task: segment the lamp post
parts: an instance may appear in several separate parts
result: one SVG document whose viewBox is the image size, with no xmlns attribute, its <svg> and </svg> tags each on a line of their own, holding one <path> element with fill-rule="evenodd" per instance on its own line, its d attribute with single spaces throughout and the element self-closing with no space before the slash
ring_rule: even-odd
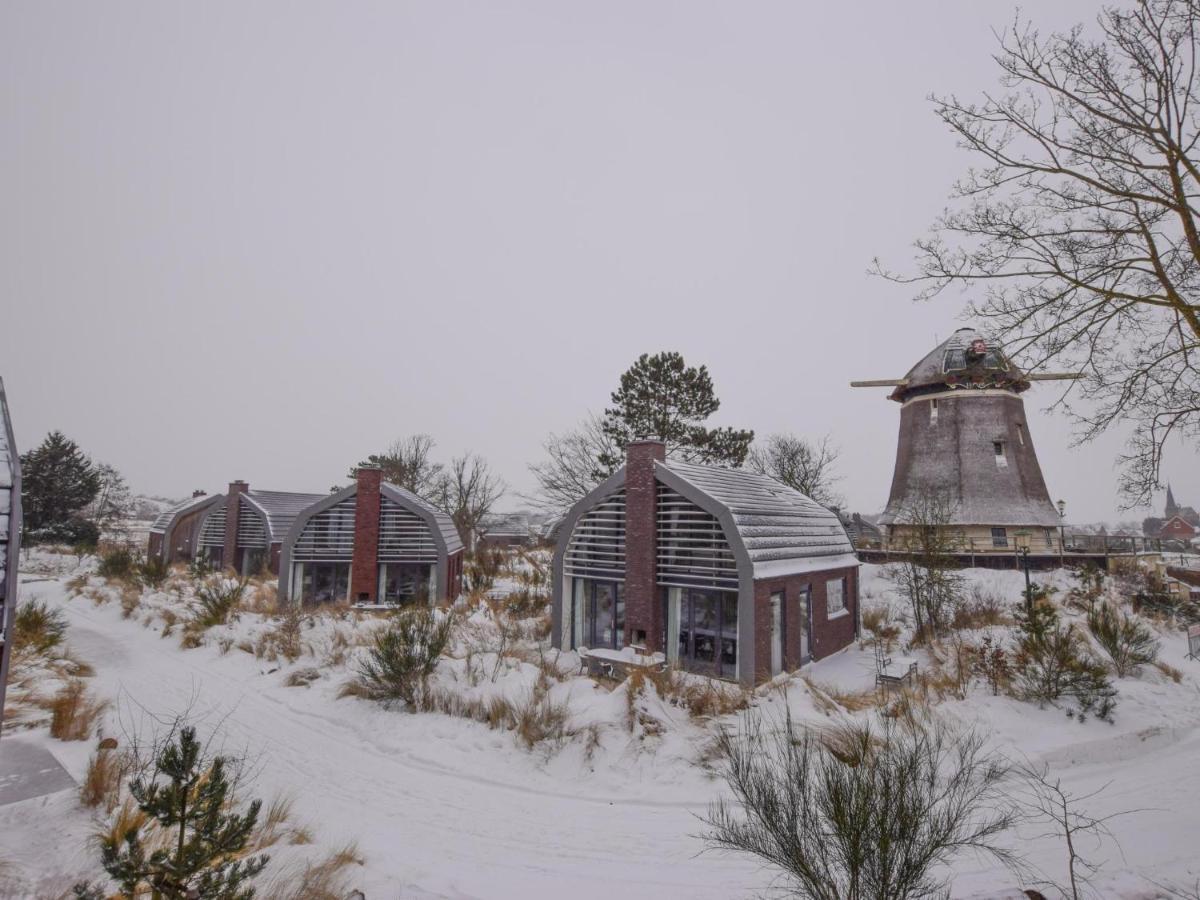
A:
<svg viewBox="0 0 1200 900">
<path fill-rule="evenodd" d="M 1060 499 L 1056 504 L 1060 520 L 1060 567 L 1065 564 L 1064 553 L 1065 555 L 1065 510 L 1066 504 L 1064 500 Z"/>
<path fill-rule="evenodd" d="M 1014 536 L 1017 540 L 1018 551 L 1021 557 L 1024 571 L 1026 587 L 1025 593 L 1027 610 L 1032 611 L 1033 603 L 1029 565 L 1030 543 L 1031 532 L 1023 530 L 1016 532 Z"/>
</svg>

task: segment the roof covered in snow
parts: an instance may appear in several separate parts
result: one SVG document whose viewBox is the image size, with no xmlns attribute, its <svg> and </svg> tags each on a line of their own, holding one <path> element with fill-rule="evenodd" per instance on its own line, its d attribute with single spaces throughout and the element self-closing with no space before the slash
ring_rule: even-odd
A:
<svg viewBox="0 0 1200 900">
<path fill-rule="evenodd" d="M 1018 393 L 1030 388 L 1030 383 L 1023 372 L 1009 360 L 1000 347 L 974 328 L 967 327 L 959 329 L 930 352 L 911 369 L 889 397 L 894 400 L 902 401 L 916 393 L 961 387 L 990 387 L 1007 388 Z"/>
<path fill-rule="evenodd" d="M 858 564 L 853 548 L 837 515 L 799 492 L 767 476 L 747 471 L 668 460 L 656 465 L 656 476 L 672 487 L 672 475 L 708 499 L 710 512 L 714 505 L 726 514 L 718 517 L 732 524 L 735 534 L 726 534 L 727 539 L 741 544 L 752 564 L 755 578 L 776 577 Z"/>
<path fill-rule="evenodd" d="M 151 533 L 164 534 L 177 518 L 184 513 L 211 503 L 222 498 L 222 495 L 205 495 L 193 497 L 171 506 L 164 510 L 154 521 L 150 528 Z"/>
<path fill-rule="evenodd" d="M 263 514 L 267 525 L 269 541 L 273 543 L 279 543 L 283 541 L 297 516 L 302 511 L 316 502 L 325 498 L 329 494 L 317 494 L 256 490 L 250 490 L 241 494 Z"/>
</svg>

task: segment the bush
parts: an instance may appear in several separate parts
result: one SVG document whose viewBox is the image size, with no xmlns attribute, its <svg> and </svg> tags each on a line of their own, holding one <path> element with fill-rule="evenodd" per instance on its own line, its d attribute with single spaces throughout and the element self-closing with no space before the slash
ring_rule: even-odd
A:
<svg viewBox="0 0 1200 900">
<path fill-rule="evenodd" d="M 55 696 L 48 704 L 51 715 L 50 733 L 52 737 L 65 741 L 85 740 L 90 737 L 96 721 L 108 704 L 90 697 L 84 683 L 78 679 L 71 679 Z"/>
<path fill-rule="evenodd" d="M 139 562 L 129 547 L 121 545 L 111 548 L 102 553 L 97 569 L 97 574 L 104 578 L 112 580 L 122 580 L 127 579 L 134 575 Z"/>
<path fill-rule="evenodd" d="M 96 547 L 101 537 L 100 529 L 95 523 L 76 517 L 27 532 L 24 539 L 31 545 L 46 544 L 57 544 L 75 547 Z"/>
<path fill-rule="evenodd" d="M 222 579 L 217 582 L 200 585 L 196 590 L 196 607 L 193 623 L 200 628 L 206 628 L 227 623 L 230 615 L 239 608 L 246 586 L 245 580 Z"/>
<path fill-rule="evenodd" d="M 1066 697 L 1076 700 L 1081 721 L 1086 713 L 1093 712 L 1101 719 L 1111 721 L 1116 692 L 1107 678 L 1104 667 L 1087 655 L 1080 635 L 1072 624 L 1061 624 L 1057 609 L 1049 602 L 1037 602 L 1030 610 L 1022 609 L 1017 615 L 1020 634 L 1013 663 L 1014 680 L 1017 696 L 1043 705 Z"/>
<path fill-rule="evenodd" d="M 1111 604 L 1103 603 L 1094 605 L 1087 615 L 1087 625 L 1092 635 L 1111 660 L 1117 677 L 1124 677 L 1137 671 L 1141 666 L 1156 662 L 1159 650 L 1159 644 L 1150 629 L 1136 619 L 1118 610 Z"/>
<path fill-rule="evenodd" d="M 956 854 L 969 847 L 1008 861 L 1012 855 L 995 845 L 996 838 L 1014 824 L 1018 815 L 1002 791 L 1006 770 L 998 758 L 984 751 L 985 738 L 976 733 L 954 734 L 942 725 L 916 722 L 890 723 L 878 734 L 865 724 L 850 724 L 827 736 L 797 729 L 791 721 L 763 723 L 758 716 L 747 716 L 744 729 L 723 729 L 718 738 L 722 772 L 736 802 L 720 801 L 709 809 L 707 842 L 714 847 L 749 854 L 780 870 L 796 896 L 818 900 L 869 898 L 908 900 L 943 895 L 947 883 L 940 875 Z"/>
<path fill-rule="evenodd" d="M 403 700 L 411 709 L 416 707 L 418 698 L 436 667 L 438 659 L 452 638 L 453 617 L 428 609 L 407 609 L 397 613 L 386 627 L 379 630 L 373 635 L 366 658 L 360 661 L 355 686 L 356 692 L 371 699 L 384 701 Z"/>
<path fill-rule="evenodd" d="M 134 765 L 134 760 L 131 754 L 121 752 L 103 742 L 101 746 L 89 760 L 84 780 L 80 788 L 80 800 L 83 805 L 90 808 L 103 806 L 105 813 L 111 813 L 119 803 L 122 784 Z"/>
<path fill-rule="evenodd" d="M 205 581 L 218 570 L 218 567 L 211 563 L 201 552 L 190 561 L 188 568 L 189 577 L 196 583 L 201 583 Z"/>
<path fill-rule="evenodd" d="M 166 581 L 170 574 L 169 565 L 160 557 L 154 556 L 140 562 L 137 567 L 137 579 L 144 586 L 155 589 L 160 588 Z"/>
<path fill-rule="evenodd" d="M 45 602 L 35 600 L 18 605 L 13 624 L 13 637 L 15 652 L 31 652 L 37 655 L 44 655 L 63 644 L 68 623 L 60 610 L 50 608 Z"/>
</svg>

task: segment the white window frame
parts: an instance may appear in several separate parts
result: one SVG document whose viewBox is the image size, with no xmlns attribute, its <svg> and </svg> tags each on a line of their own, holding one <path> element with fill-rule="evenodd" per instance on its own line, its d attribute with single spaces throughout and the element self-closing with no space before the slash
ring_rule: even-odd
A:
<svg viewBox="0 0 1200 900">
<path fill-rule="evenodd" d="M 847 613 L 846 599 L 846 577 L 835 578 L 826 581 L 826 600 L 827 618 L 833 618 Z M 835 594 L 837 598 L 837 607 L 833 606 Z"/>
</svg>

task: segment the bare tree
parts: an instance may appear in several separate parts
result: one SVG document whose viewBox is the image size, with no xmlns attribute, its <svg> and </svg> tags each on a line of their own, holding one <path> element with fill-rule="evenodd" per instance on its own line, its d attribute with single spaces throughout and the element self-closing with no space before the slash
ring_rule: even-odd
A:
<svg viewBox="0 0 1200 900">
<path fill-rule="evenodd" d="M 491 470 L 486 460 L 475 454 L 469 453 L 453 459 L 440 476 L 432 494 L 432 502 L 452 517 L 463 544 L 469 551 L 473 550 L 480 525 L 506 490 L 505 482 Z"/>
<path fill-rule="evenodd" d="M 443 465 L 432 460 L 432 452 L 436 441 L 428 434 L 416 434 L 394 441 L 382 454 L 373 454 L 350 471 L 348 477 L 354 479 L 358 467 L 371 466 L 382 468 L 385 481 L 408 490 L 421 497 L 429 497 L 437 487 L 443 471 Z"/>
<path fill-rule="evenodd" d="M 1077 420 L 1080 441 L 1089 441 L 1118 421 L 1130 420 L 1136 429 L 1121 460 L 1121 491 L 1127 507 L 1143 504 L 1158 486 L 1164 445 L 1173 434 L 1191 442 L 1200 439 L 1200 303 L 1200 223 L 1198 219 L 1200 74 L 1197 69 L 1197 0 L 1139 0 L 1129 11 L 1107 8 L 1099 15 L 1097 39 L 1086 38 L 1082 27 L 1043 38 L 1033 26 L 1018 19 L 1001 37 L 996 57 L 1004 90 L 971 103 L 952 96 L 934 98 L 936 113 L 981 163 L 955 185 L 952 208 L 935 221 L 930 237 L 917 242 L 918 274 L 907 278 L 875 269 L 890 278 L 926 284 L 918 297 L 929 297 L 951 284 L 980 289 L 967 311 L 989 322 L 998 339 L 1030 369 L 1055 360 L 1084 373 L 1077 396 L 1070 389 L 1057 401 Z"/>
<path fill-rule="evenodd" d="M 759 715 L 749 714 L 740 730 L 723 730 L 717 741 L 723 756 L 722 772 L 737 802 L 714 804 L 706 820 L 711 829 L 705 836 L 710 846 L 751 854 L 781 872 L 795 896 L 815 900 L 905 900 L 940 895 L 947 884 L 935 874 L 959 853 L 972 849 L 1014 864 L 1014 856 L 996 842 L 1016 821 L 1015 809 L 1002 792 L 1007 769 L 1000 758 L 986 751 L 984 738 L 976 732 L 954 733 L 938 722 L 885 722 L 881 733 L 856 722 L 825 736 L 796 728 L 791 719 L 765 726 Z"/>
<path fill-rule="evenodd" d="M 933 491 L 914 494 L 900 512 L 896 523 L 888 527 L 899 530 L 900 538 L 889 543 L 900 551 L 898 559 L 887 566 L 885 576 L 910 603 L 917 633 L 930 632 L 935 635 L 944 631 L 962 594 L 963 582 L 953 553 L 955 542 L 950 526 L 955 503 L 945 495 Z"/>
<path fill-rule="evenodd" d="M 1067 860 L 1068 883 L 1064 886 L 1051 881 L 1047 882 L 1071 900 L 1081 900 L 1083 887 L 1091 885 L 1091 880 L 1109 854 L 1102 853 L 1104 842 L 1111 842 L 1119 852 L 1120 848 L 1106 823 L 1115 818 L 1138 810 L 1125 810 L 1102 817 L 1093 816 L 1079 806 L 1104 792 L 1107 785 L 1084 795 L 1077 795 L 1062 786 L 1061 780 L 1051 776 L 1048 766 L 1025 765 L 1017 771 L 1025 780 L 1024 789 L 1017 792 L 1017 799 L 1033 822 L 1048 826 L 1048 830 L 1035 839 L 1039 840 L 1057 838 L 1064 842 Z M 1092 845 L 1092 851 L 1100 855 L 1095 859 L 1085 856 L 1085 842 Z"/>
<path fill-rule="evenodd" d="M 106 463 L 96 464 L 95 471 L 99 478 L 99 489 L 95 497 L 83 510 L 82 517 L 95 523 L 103 533 L 124 536 L 128 531 L 129 521 L 132 517 L 136 505 L 128 484 L 122 475 L 113 465 Z"/>
<path fill-rule="evenodd" d="M 815 444 L 793 434 L 772 434 L 765 442 L 753 444 L 746 465 L 757 473 L 769 476 L 794 489 L 826 507 L 836 507 L 842 504 L 842 498 L 834 491 L 834 485 L 842 479 L 834 471 L 840 452 L 827 435 Z"/>
<path fill-rule="evenodd" d="M 577 429 L 561 434 L 550 434 L 543 445 L 547 457 L 544 461 L 529 465 L 529 469 L 538 481 L 538 492 L 527 498 L 545 510 L 561 513 L 581 499 L 601 482 L 609 473 L 599 460 L 617 455 L 619 450 L 615 442 L 603 428 L 601 419 L 592 414 Z"/>
</svg>

